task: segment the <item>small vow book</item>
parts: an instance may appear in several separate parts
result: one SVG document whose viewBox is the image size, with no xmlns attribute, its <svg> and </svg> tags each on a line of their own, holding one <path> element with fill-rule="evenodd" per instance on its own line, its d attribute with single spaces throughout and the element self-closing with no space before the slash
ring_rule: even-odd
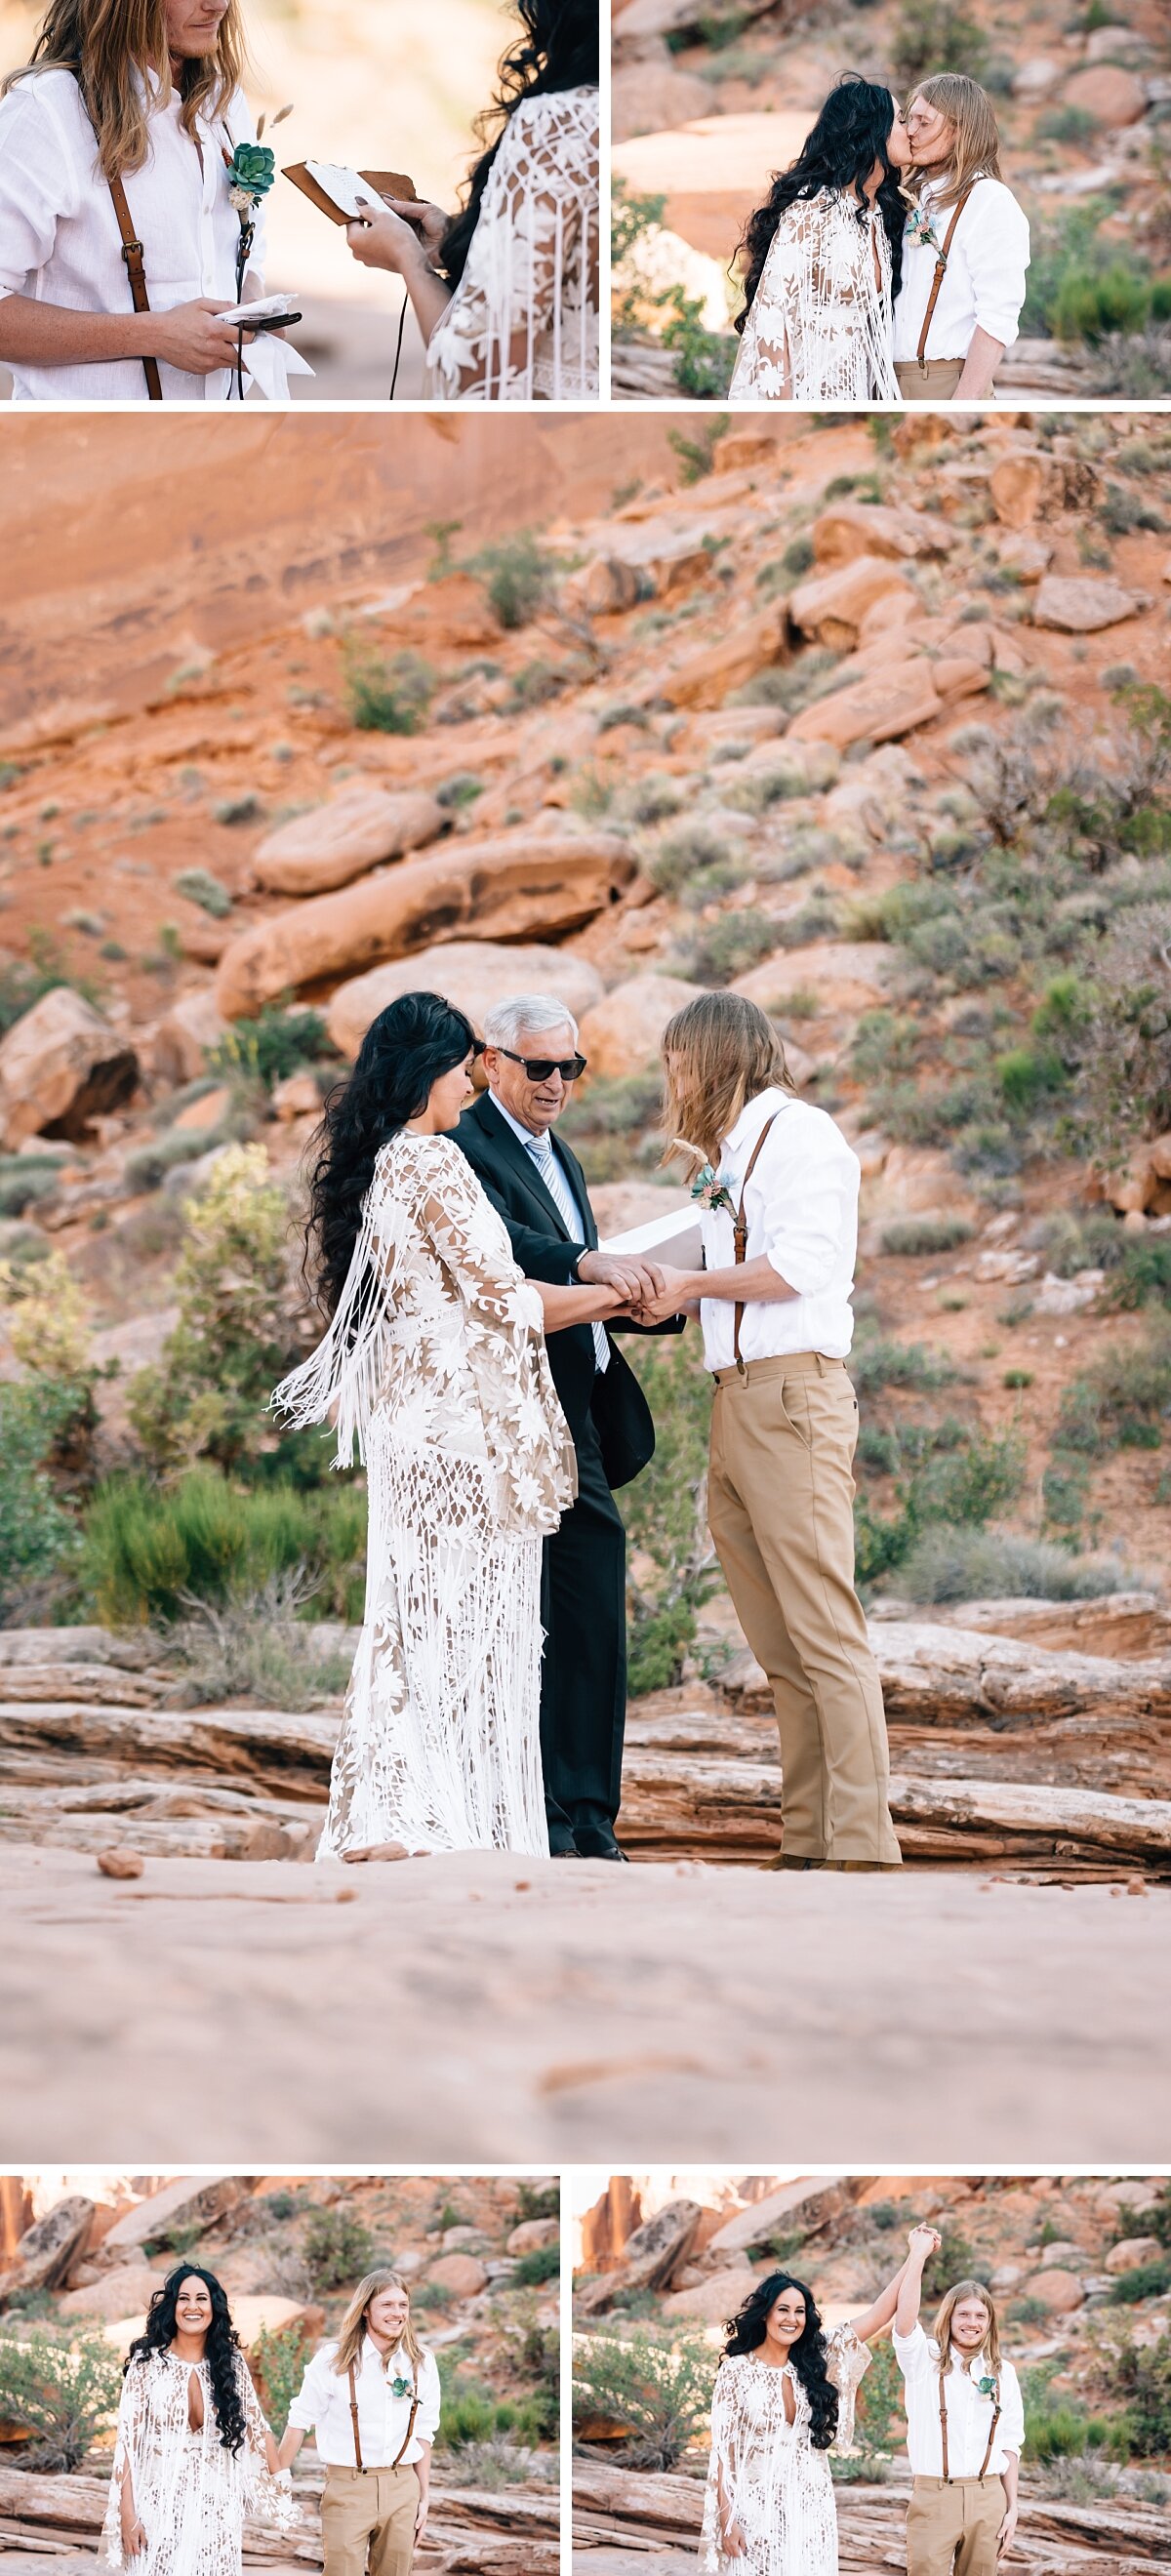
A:
<svg viewBox="0 0 1171 2576">
<path fill-rule="evenodd" d="M 604 1239 L 598 1247 L 605 1252 L 616 1254 L 662 1253 L 671 1268 L 698 1269 L 702 1262 L 702 1232 L 694 1203 L 689 1201 L 643 1224 Z"/>
<path fill-rule="evenodd" d="M 384 197 L 415 200 L 415 182 L 404 173 L 389 171 L 357 171 L 345 166 L 306 161 L 286 167 L 283 174 L 330 220 L 341 226 L 361 217 L 367 210 L 382 211 Z"/>
</svg>

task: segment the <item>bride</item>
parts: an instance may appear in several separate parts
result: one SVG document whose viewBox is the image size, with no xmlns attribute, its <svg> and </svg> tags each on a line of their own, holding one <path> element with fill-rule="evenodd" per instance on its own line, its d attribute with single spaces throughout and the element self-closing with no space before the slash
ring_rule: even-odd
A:
<svg viewBox="0 0 1171 2576">
<path fill-rule="evenodd" d="M 599 41 L 596 0 L 515 0 L 523 37 L 500 62 L 500 95 L 482 124 L 497 116 L 501 128 L 471 171 L 465 204 L 455 216 L 427 203 L 387 200 L 389 212 L 349 225 L 346 238 L 358 262 L 401 274 L 427 344 L 430 391 L 443 401 L 597 401 L 599 393 Z"/>
<path fill-rule="evenodd" d="M 182 2263 L 168 2274 L 152 2297 L 144 2331 L 130 2346 L 119 2409 L 114 2464 L 103 2534 L 108 2566 L 135 2568 L 135 2576 L 240 2576 L 244 2512 L 260 2513 L 287 2531 L 297 2518 L 286 2474 L 278 2483 L 278 2453 L 232 2324 L 225 2290 L 213 2273 Z"/>
<path fill-rule="evenodd" d="M 730 2325 L 713 2395 L 712 2438 L 700 2556 L 709 2576 L 822 2576 L 838 2576 L 837 2520 L 828 2452 L 852 2449 L 855 2393 L 871 2359 L 867 2347 L 894 2318 L 898 2291 L 912 2253 L 921 2247 L 924 2259 L 940 2241 L 932 2228 L 912 2230 L 908 2258 L 865 2313 L 825 2333 L 810 2289 L 786 2272 L 775 2272 L 760 2280 Z"/>
<path fill-rule="evenodd" d="M 859 403 L 901 400 L 893 362 L 892 304 L 901 276 L 904 205 L 897 174 L 910 160 L 910 144 L 894 99 L 885 87 L 848 74 L 833 87 L 795 163 L 774 178 L 769 199 L 750 216 L 742 241 L 745 304 L 734 325 L 742 337 L 728 398 L 734 402 Z"/>
<path fill-rule="evenodd" d="M 316 1351 L 278 1385 L 270 1402 L 299 1426 L 322 1420 L 336 1403 L 337 1465 L 351 1465 L 354 1437 L 368 1473 L 369 1515 L 365 1616 L 332 1770 L 329 1809 L 317 1856 L 354 1860 L 489 1847 L 548 1854 L 538 1737 L 541 1542 L 575 1497 L 577 1462 L 549 1370 L 543 1333 L 617 1313 L 622 1301 L 617 1290 L 525 1282 L 503 1225 L 450 1132 L 473 1091 L 469 1068 L 482 1048 L 466 1018 L 434 993 L 401 995 L 368 1029 L 349 1080 L 327 1101 L 310 1188 L 317 1291 L 332 1320 Z"/>
</svg>

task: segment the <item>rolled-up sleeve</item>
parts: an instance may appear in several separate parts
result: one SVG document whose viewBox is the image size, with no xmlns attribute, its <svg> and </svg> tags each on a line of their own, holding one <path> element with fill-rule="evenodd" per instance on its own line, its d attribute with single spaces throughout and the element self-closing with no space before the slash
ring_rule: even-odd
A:
<svg viewBox="0 0 1171 2576">
<path fill-rule="evenodd" d="M 40 95 L 41 83 L 35 74 L 17 82 L 0 104 L 0 295 L 23 294 L 53 255 L 58 219 L 76 209 L 62 200 L 72 193 L 72 157 L 48 105 Z"/>
<path fill-rule="evenodd" d="M 1008 2364 L 1002 2371 L 1001 2392 L 1002 2411 L 999 2429 L 999 2437 L 1005 2449 L 1019 2455 L 1024 2445 L 1025 2431 L 1022 2395 L 1016 2371 Z"/>
<path fill-rule="evenodd" d="M 935 2365 L 926 2333 L 921 2323 L 917 2323 L 909 2335 L 902 2335 L 896 2330 L 891 2334 L 894 2350 L 904 2377 L 908 2381 L 927 2377 Z"/>
<path fill-rule="evenodd" d="M 775 1199 L 770 1188 L 764 1219 L 765 1252 L 781 1279 L 800 1296 L 816 1295 L 828 1287 L 838 1267 L 859 1196 L 857 1159 L 846 1148 L 822 1167 L 802 1165 L 800 1171 L 779 1175 Z"/>
<path fill-rule="evenodd" d="M 314 2430 L 323 2416 L 329 2393 L 328 2385 L 331 2351 L 327 2348 L 314 2355 L 307 2366 L 300 2388 L 290 2407 L 287 2426 L 306 2432 Z"/>
<path fill-rule="evenodd" d="M 438 2367 L 433 2355 L 426 2354 L 420 2372 L 420 2406 L 415 2428 L 419 2439 L 433 2444 L 440 2421 L 441 2401 L 441 2385 Z"/>
<path fill-rule="evenodd" d="M 1026 275 L 1030 258 L 1030 235 L 1027 217 L 1007 187 L 988 181 L 977 192 L 972 211 L 975 218 L 964 244 L 978 326 L 1006 348 L 1016 342 L 1026 290 Z"/>
</svg>

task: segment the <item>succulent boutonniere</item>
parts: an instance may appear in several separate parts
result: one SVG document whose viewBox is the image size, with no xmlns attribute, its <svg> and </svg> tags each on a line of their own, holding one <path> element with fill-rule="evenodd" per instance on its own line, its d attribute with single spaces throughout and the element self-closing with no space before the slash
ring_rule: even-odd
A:
<svg viewBox="0 0 1171 2576">
<path fill-rule="evenodd" d="M 978 2391 L 982 2396 L 990 2397 L 995 2395 L 997 2383 L 995 2377 L 982 2370 L 982 2366 L 978 2363 L 969 2366 L 970 2374 Z"/>
<path fill-rule="evenodd" d="M 713 1213 L 722 1208 L 734 1214 L 732 1198 L 727 1188 L 720 1181 L 712 1164 L 706 1160 L 693 1179 L 690 1193 L 691 1199 L 704 1209 Z"/>
<path fill-rule="evenodd" d="M 225 147 L 223 155 L 226 167 L 229 194 L 232 204 L 242 217 L 251 213 L 273 185 L 275 177 L 275 154 L 270 147 L 245 142 L 235 145 L 230 157 Z"/>
<path fill-rule="evenodd" d="M 397 2399 L 410 2398 L 413 2393 L 412 2382 L 399 2372 L 390 2383 L 391 2393 Z"/>
<path fill-rule="evenodd" d="M 905 227 L 905 238 L 935 252 L 938 259 L 943 257 L 941 245 L 935 229 L 931 209 L 920 201 L 907 215 Z"/>
</svg>

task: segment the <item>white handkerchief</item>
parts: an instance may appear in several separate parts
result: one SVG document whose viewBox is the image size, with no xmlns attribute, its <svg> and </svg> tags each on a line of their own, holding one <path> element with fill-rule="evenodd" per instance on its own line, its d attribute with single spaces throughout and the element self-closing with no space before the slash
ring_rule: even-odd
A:
<svg viewBox="0 0 1171 2576">
<path fill-rule="evenodd" d="M 315 372 L 304 357 L 288 342 L 265 332 L 244 343 L 244 364 L 246 375 L 250 376 L 261 393 L 270 401 L 282 402 L 289 400 L 287 378 L 298 375 L 313 377 Z"/>
</svg>

